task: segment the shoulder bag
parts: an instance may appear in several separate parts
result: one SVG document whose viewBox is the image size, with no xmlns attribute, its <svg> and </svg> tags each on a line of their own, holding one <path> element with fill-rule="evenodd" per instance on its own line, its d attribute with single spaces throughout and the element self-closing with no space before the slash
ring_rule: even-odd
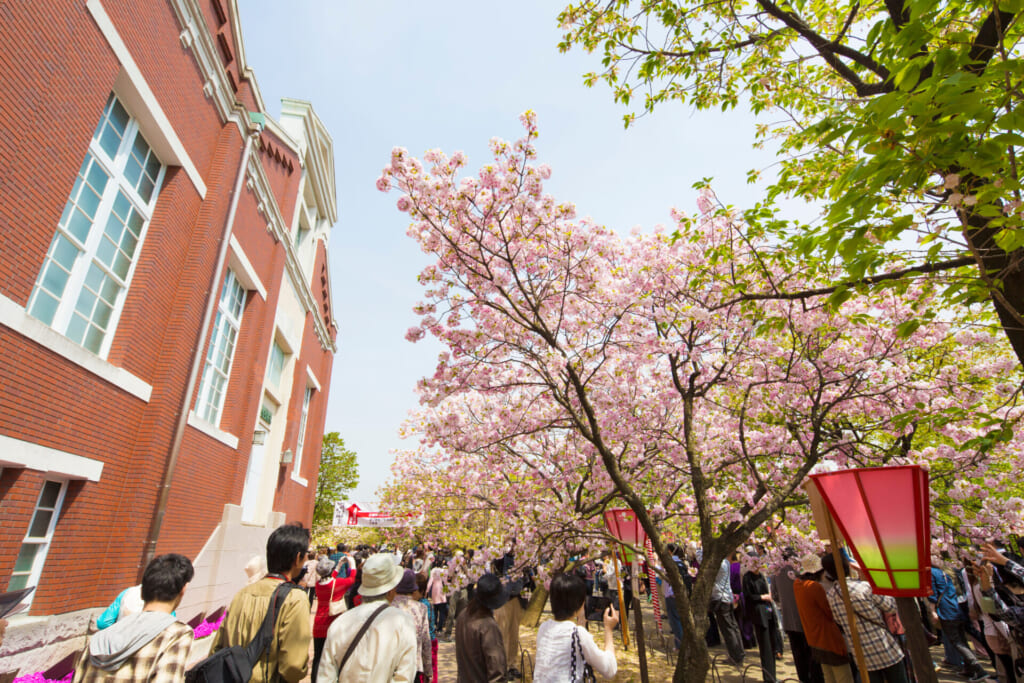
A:
<svg viewBox="0 0 1024 683">
<path fill-rule="evenodd" d="M 348 608 L 344 595 L 340 599 L 336 600 L 333 598 L 337 582 L 337 578 L 332 580 L 332 586 L 328 611 L 329 616 L 337 616 L 344 613 Z"/>
<path fill-rule="evenodd" d="M 576 683 L 577 661 L 577 651 L 579 660 L 583 665 L 583 675 L 582 679 L 583 683 L 596 683 L 596 677 L 591 665 L 586 662 L 580 641 L 578 627 L 574 625 L 571 640 L 571 660 L 570 683 Z"/>
</svg>

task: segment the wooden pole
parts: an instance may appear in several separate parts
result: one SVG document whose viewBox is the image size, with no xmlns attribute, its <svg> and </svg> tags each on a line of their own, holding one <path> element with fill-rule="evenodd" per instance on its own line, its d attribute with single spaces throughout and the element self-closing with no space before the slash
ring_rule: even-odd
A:
<svg viewBox="0 0 1024 683">
<path fill-rule="evenodd" d="M 828 534 L 833 558 L 836 567 L 837 579 L 839 583 L 847 617 L 847 622 L 861 679 L 866 680 L 868 671 L 864 657 L 856 622 L 855 615 L 852 605 L 846 580 L 846 574 L 843 568 L 843 562 L 836 538 L 830 529 Z"/>
<path fill-rule="evenodd" d="M 620 620 L 619 625 L 624 649 L 628 651 L 629 646 L 628 629 L 628 624 L 625 618 L 625 605 L 621 580 L 619 572 L 619 565 L 616 551 L 614 547 L 612 549 L 612 556 L 620 608 Z"/>
<path fill-rule="evenodd" d="M 641 610 L 641 603 L 639 599 L 638 582 L 639 563 L 635 554 L 632 564 L 632 572 L 631 581 L 633 592 L 633 608 L 636 627 L 636 637 L 639 660 L 640 675 L 642 683 L 649 683 L 648 671 L 646 653 L 646 647 L 643 624 L 643 616 Z"/>
</svg>

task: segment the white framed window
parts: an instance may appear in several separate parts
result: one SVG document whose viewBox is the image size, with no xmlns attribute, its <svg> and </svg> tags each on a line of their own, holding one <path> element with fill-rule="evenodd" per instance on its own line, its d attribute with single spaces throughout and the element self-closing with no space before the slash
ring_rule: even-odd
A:
<svg viewBox="0 0 1024 683">
<path fill-rule="evenodd" d="M 25 537 L 19 551 L 7 590 L 12 591 L 37 585 L 41 574 L 67 489 L 67 481 L 47 479 L 43 484 Z"/>
<path fill-rule="evenodd" d="M 218 426 L 223 406 L 225 393 L 230 374 L 246 296 L 246 291 L 232 270 L 228 270 L 218 304 L 217 313 L 209 345 L 197 399 L 196 413 L 202 420 Z"/>
<path fill-rule="evenodd" d="M 278 342 L 275 340 L 272 345 L 267 371 L 267 380 L 275 387 L 280 387 L 283 373 L 285 366 L 287 354 Z"/>
<path fill-rule="evenodd" d="M 108 352 L 143 239 L 165 174 L 165 168 L 139 130 L 138 123 L 113 93 L 109 98 L 76 178 L 27 306 L 28 313 L 100 357 L 105 357 Z"/>
<path fill-rule="evenodd" d="M 306 386 L 301 411 L 298 429 L 298 434 L 293 466 L 292 471 L 293 478 L 297 477 L 301 477 L 301 468 L 307 425 L 309 408 L 315 390 L 314 387 Z"/>
</svg>

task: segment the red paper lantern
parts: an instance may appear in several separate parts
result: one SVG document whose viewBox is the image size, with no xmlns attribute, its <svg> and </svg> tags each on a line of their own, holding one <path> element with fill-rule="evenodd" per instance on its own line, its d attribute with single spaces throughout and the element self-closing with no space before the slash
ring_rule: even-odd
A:
<svg viewBox="0 0 1024 683">
<path fill-rule="evenodd" d="M 891 467 L 851 469 L 810 475 L 841 532 L 847 540 L 864 576 L 878 594 L 902 597 L 926 596 L 931 594 L 930 557 L 930 525 L 928 473 L 918 465 Z"/>
<path fill-rule="evenodd" d="M 646 541 L 647 535 L 633 510 L 626 508 L 606 510 L 604 514 L 605 523 L 610 533 L 621 543 L 638 548 L 642 547 Z"/>
</svg>

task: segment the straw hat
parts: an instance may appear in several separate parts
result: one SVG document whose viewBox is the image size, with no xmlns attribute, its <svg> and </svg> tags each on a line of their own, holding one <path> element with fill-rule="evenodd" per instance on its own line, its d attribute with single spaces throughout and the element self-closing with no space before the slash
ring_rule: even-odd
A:
<svg viewBox="0 0 1024 683">
<path fill-rule="evenodd" d="M 823 570 L 823 568 L 820 556 L 814 553 L 808 553 L 802 557 L 800 563 L 801 573 L 808 574 L 813 574 Z"/>
</svg>

